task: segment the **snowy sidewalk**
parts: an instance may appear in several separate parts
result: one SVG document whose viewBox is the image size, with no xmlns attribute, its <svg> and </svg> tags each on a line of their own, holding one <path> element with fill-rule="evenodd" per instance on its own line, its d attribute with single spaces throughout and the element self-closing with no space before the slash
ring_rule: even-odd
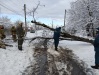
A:
<svg viewBox="0 0 99 75">
<path fill-rule="evenodd" d="M 22 75 L 22 74 L 26 68 L 30 65 L 31 65 L 32 62 L 32 65 L 34 61 L 32 60 L 34 60 L 33 55 L 34 51 L 33 53 L 33 46 L 29 46 L 29 42 L 28 41 L 24 41 L 23 46 L 23 51 L 19 51 L 17 45 L 18 47 L 17 42 L 12 42 L 12 40 L 7 40 L 9 41 L 4 40 L 8 43 L 7 44 L 13 45 L 13 47 L 8 47 L 7 45 L 6 49 L 4 49 L 0 48 L 0 75 Z"/>
<path fill-rule="evenodd" d="M 21 75 L 21 74 L 25 69 L 26 67 L 30 65 L 30 61 L 33 61 L 33 55 L 32 57 L 33 53 L 33 50 L 30 48 L 25 45 L 27 44 L 22 45 L 24 46 L 24 50 L 23 51 L 19 51 L 16 46 L 14 42 L 13 45 L 15 47 L 7 47 L 7 49 L 0 49 L 0 74 L 5 75 Z"/>
<path fill-rule="evenodd" d="M 94 58 L 95 52 L 94 53 L 94 48 L 91 44 L 83 42 L 77 41 L 60 41 L 59 45 L 65 48 L 68 48 L 72 50 L 74 54 L 75 54 L 80 58 L 78 59 L 83 60 L 87 65 L 88 63 L 88 67 L 91 68 L 91 67 L 89 66 L 94 65 L 94 60 L 95 62 Z M 96 70 L 92 69 L 95 71 L 96 75 L 99 75 L 99 70 Z"/>
</svg>

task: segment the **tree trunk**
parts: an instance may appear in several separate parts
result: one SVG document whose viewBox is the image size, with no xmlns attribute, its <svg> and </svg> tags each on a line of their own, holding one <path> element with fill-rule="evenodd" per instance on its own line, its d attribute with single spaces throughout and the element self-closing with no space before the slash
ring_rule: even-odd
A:
<svg viewBox="0 0 99 75">
<path fill-rule="evenodd" d="M 72 38 L 74 40 L 86 42 L 93 44 L 93 40 L 91 40 L 87 38 L 80 37 L 73 35 L 68 34 L 70 33 L 65 33 L 61 32 L 61 36 L 65 38 Z M 51 30 L 54 31 L 54 28 L 52 28 L 44 24 L 39 23 L 41 22 L 32 21 L 31 22 L 36 24 L 37 25 L 42 26 Z"/>
</svg>

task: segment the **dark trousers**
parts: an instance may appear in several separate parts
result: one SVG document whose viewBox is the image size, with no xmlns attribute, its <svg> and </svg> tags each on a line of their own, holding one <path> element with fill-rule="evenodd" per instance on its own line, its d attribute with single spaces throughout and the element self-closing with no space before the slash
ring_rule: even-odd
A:
<svg viewBox="0 0 99 75">
<path fill-rule="evenodd" d="M 99 64 L 99 52 L 95 52 L 95 64 Z"/>
<path fill-rule="evenodd" d="M 58 45 L 59 43 L 59 39 L 54 39 L 55 50 L 57 50 Z"/>
<path fill-rule="evenodd" d="M 21 50 L 22 50 L 23 38 L 18 37 L 18 49 Z"/>
</svg>

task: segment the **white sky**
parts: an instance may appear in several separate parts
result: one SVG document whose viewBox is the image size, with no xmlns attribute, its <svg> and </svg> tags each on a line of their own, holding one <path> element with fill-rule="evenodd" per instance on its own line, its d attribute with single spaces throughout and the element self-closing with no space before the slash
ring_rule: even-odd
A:
<svg viewBox="0 0 99 75">
<path fill-rule="evenodd" d="M 45 5 L 45 7 L 43 6 L 39 6 L 39 7 L 36 13 L 35 14 L 37 18 L 37 19 L 42 21 L 46 22 L 48 22 L 44 20 L 47 19 L 48 19 L 56 21 L 63 22 L 64 14 L 65 9 L 69 9 L 70 7 L 70 2 L 75 1 L 77 0 L 40 0 L 40 5 Z M 26 4 L 27 12 L 28 12 L 34 8 L 35 8 L 38 3 L 38 0 L 0 0 L 0 10 L 1 14 L 7 14 L 8 17 L 9 15 L 12 20 L 16 20 L 17 17 L 17 19 L 21 19 L 23 18 L 16 16 L 15 18 L 13 15 L 18 14 L 20 14 L 24 17 L 23 7 L 25 3 Z M 26 18 L 30 20 L 32 18 Z M 12 15 L 10 15 L 11 13 Z"/>
</svg>

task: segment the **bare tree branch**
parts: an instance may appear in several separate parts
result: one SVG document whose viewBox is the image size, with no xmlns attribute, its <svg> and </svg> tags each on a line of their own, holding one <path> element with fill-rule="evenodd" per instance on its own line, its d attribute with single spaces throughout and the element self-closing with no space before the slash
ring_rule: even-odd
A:
<svg viewBox="0 0 99 75">
<path fill-rule="evenodd" d="M 40 39 L 54 39 L 50 37 L 35 37 L 33 38 L 32 38 L 30 42 L 32 42 L 34 40 L 39 38 Z M 74 39 L 68 38 L 58 38 L 61 40 L 72 40 Z"/>
<path fill-rule="evenodd" d="M 35 13 L 37 13 L 36 10 L 37 10 L 39 6 L 44 6 L 45 8 L 45 5 L 40 5 L 40 1 L 38 1 L 38 3 L 36 7 L 34 8 L 32 8 L 34 9 L 29 12 L 27 12 L 29 15 L 33 16 L 34 21 L 35 19 Z M 32 15 L 31 14 L 32 12 Z"/>
<path fill-rule="evenodd" d="M 4 45 L 6 46 L 13 47 L 13 45 L 5 44 Z"/>
</svg>

